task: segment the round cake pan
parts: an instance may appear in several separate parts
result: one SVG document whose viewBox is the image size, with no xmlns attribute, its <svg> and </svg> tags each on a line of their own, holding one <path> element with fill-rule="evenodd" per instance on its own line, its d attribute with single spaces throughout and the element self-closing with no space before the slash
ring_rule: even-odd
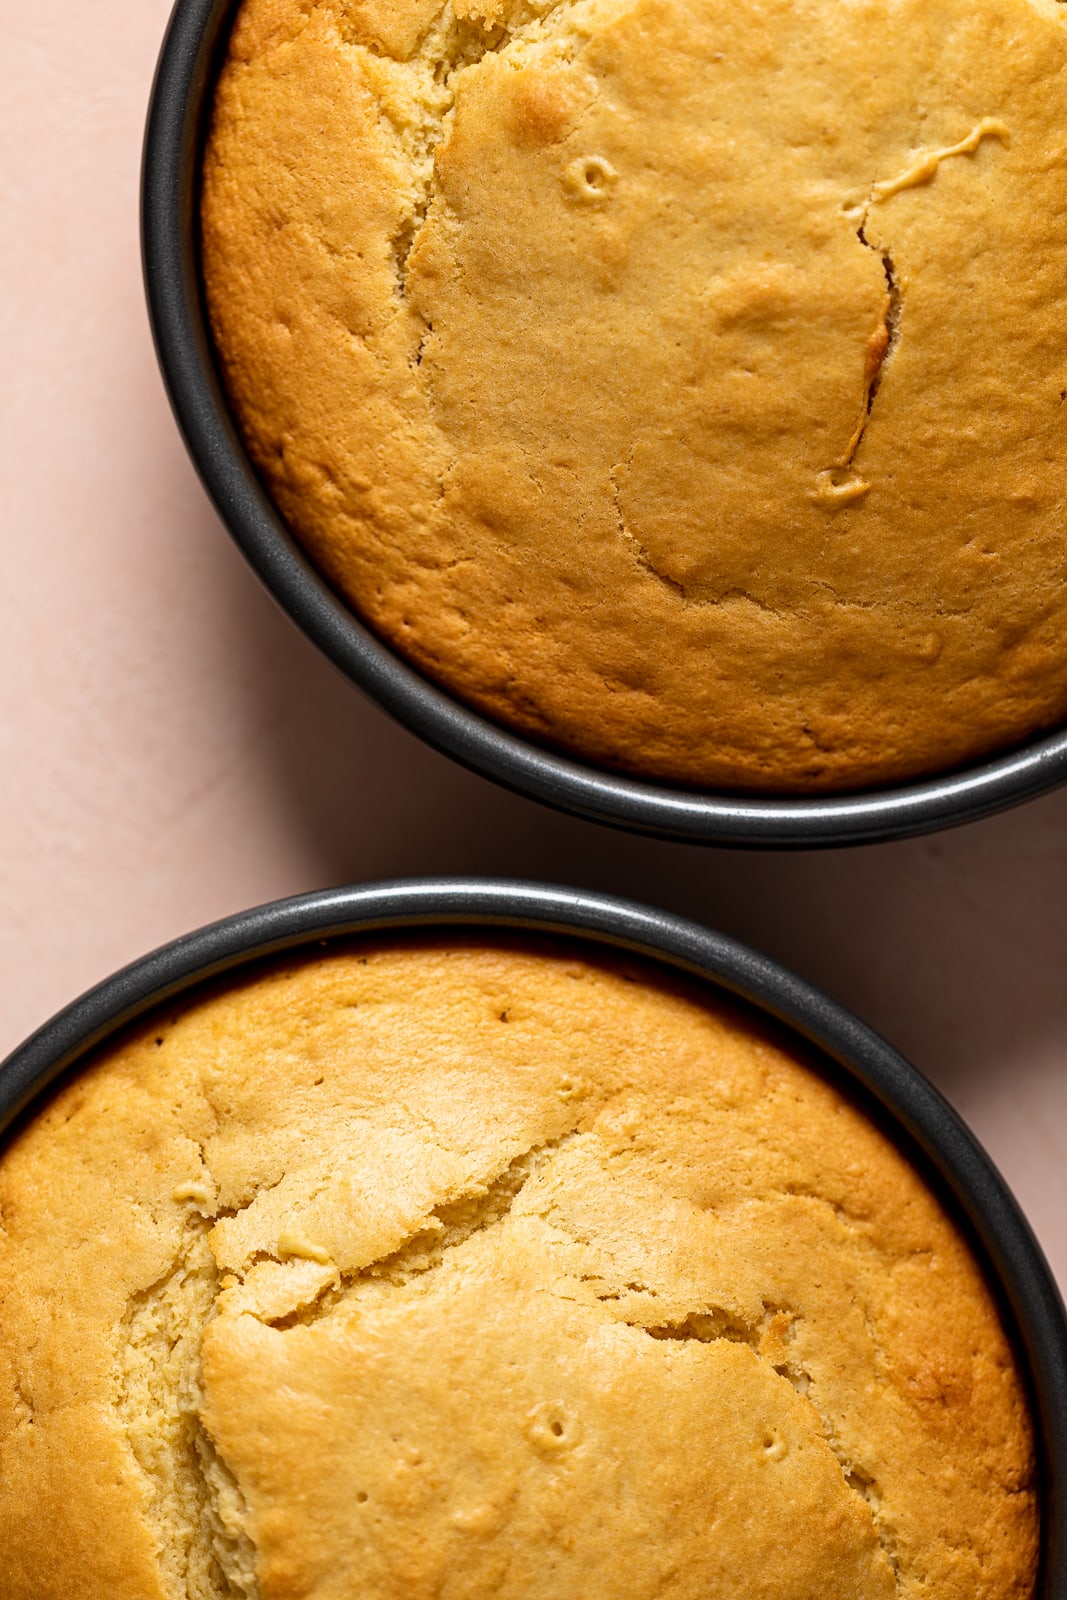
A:
<svg viewBox="0 0 1067 1600">
<path fill-rule="evenodd" d="M 799 798 L 762 798 L 722 792 L 692 791 L 626 777 L 547 750 L 484 718 L 424 678 L 365 627 L 318 574 L 289 532 L 257 477 L 236 429 L 217 370 L 200 280 L 198 211 L 199 171 L 211 96 L 235 0 L 177 0 L 161 55 L 148 117 L 143 170 L 142 237 L 148 300 L 158 355 L 178 423 L 208 492 L 240 548 L 283 608 L 338 667 L 394 717 L 437 749 L 511 789 L 580 816 L 659 836 L 692 842 L 790 847 L 873 842 L 963 823 L 1038 794 L 1067 779 L 1067 729 L 991 760 L 929 780 L 846 796 Z"/>
<path fill-rule="evenodd" d="M 153 1008 L 262 958 L 321 946 L 324 941 L 405 930 L 511 931 L 566 936 L 596 947 L 630 953 L 706 983 L 719 997 L 741 1002 L 785 1030 L 866 1108 L 939 1193 L 964 1230 L 997 1296 L 1030 1392 L 1037 1437 L 1042 1490 L 1042 1558 L 1036 1600 L 1067 1600 L 1067 1320 L 1054 1280 L 1025 1219 L 991 1161 L 957 1115 L 923 1077 L 879 1037 L 817 990 L 754 951 L 684 919 L 647 906 L 572 889 L 513 881 L 448 879 L 385 882 L 296 897 L 228 918 L 159 949 L 93 989 L 45 1025 L 0 1067 L 0 1133 L 25 1116 L 60 1076 L 76 1070 L 101 1044 Z"/>
</svg>

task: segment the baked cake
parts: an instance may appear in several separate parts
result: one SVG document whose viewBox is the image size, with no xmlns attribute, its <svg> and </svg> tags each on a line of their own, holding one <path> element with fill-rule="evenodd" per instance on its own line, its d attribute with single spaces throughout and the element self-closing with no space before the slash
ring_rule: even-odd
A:
<svg viewBox="0 0 1067 1600">
<path fill-rule="evenodd" d="M 212 322 L 234 409 L 271 495 L 315 562 L 373 630 L 424 673 L 508 728 L 606 767 L 695 787 L 801 792 L 873 786 L 970 762 L 1062 722 L 1067 708 L 1067 5 L 1055 0 L 392 0 L 244 0 L 219 85 L 203 183 L 203 261 Z"/>
<path fill-rule="evenodd" d="M 997 1312 L 968 1248 L 912 1167 L 851 1102 L 757 1025 L 646 969 L 551 946 L 411 943 L 348 947 L 269 969 L 149 1022 L 70 1083 L 22 1132 L 0 1163 L 0 1593 L 8 1600 L 813 1600 L 1026 1600 L 1033 1592 L 1038 1528 L 1028 1410 Z"/>
</svg>

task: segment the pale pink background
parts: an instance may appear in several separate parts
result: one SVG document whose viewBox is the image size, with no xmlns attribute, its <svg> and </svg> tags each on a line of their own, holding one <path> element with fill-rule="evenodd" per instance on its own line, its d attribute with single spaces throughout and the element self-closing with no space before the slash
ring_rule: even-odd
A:
<svg viewBox="0 0 1067 1600">
<path fill-rule="evenodd" d="M 143 113 L 168 0 L 99 0 L 42 7 L 0 0 L 4 90 L 0 132 L 0 442 L 3 528 L 0 850 L 0 1055 L 82 989 L 158 943 L 228 912 L 300 890 L 390 874 L 471 870 L 542 877 L 618 890 L 683 910 L 765 948 L 853 1007 L 923 1067 L 969 1119 L 1014 1186 L 1061 1278 L 1067 1284 L 1067 791 L 986 823 L 918 842 L 839 853 L 744 855 L 645 842 L 556 816 L 464 773 L 394 726 L 324 663 L 266 597 L 225 536 L 191 470 L 168 412 L 150 345 L 138 268 L 137 183 Z"/>
</svg>

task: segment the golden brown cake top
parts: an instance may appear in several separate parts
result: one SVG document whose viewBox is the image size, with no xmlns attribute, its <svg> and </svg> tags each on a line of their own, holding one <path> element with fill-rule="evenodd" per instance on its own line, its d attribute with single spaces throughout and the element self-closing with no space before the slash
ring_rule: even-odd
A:
<svg viewBox="0 0 1067 1600">
<path fill-rule="evenodd" d="M 1067 714 L 1067 402 L 1067 5 L 1049 0 L 476 0 L 244 0 L 219 90 L 203 191 L 204 261 L 212 317 L 231 393 L 255 458 L 279 505 L 324 570 L 376 630 L 419 667 L 498 720 L 597 762 L 688 783 L 784 790 L 858 786 L 949 767 L 1051 725 Z"/>
<path fill-rule="evenodd" d="M 849 1102 L 745 1020 L 644 970 L 587 959 L 570 949 L 455 945 L 352 948 L 277 969 L 145 1027 L 63 1090 L 0 1162 L 0 1594 L 12 1600 L 576 1600 L 891 1600 L 1023 1600 L 1032 1593 L 1037 1529 L 1029 1422 L 1008 1346 L 974 1261 L 917 1174 Z"/>
</svg>

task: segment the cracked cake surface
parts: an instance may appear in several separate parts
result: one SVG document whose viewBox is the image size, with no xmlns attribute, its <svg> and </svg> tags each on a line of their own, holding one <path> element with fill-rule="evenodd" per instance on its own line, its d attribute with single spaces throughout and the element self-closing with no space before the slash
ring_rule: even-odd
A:
<svg viewBox="0 0 1067 1600">
<path fill-rule="evenodd" d="M 596 763 L 690 785 L 778 791 L 847 789 L 950 768 L 1058 724 L 1067 712 L 1067 5 L 1046 0 L 448 0 L 243 0 L 217 92 L 202 193 L 203 258 L 210 313 L 230 394 L 254 459 L 276 502 L 321 569 L 364 619 L 415 666 L 497 721 Z"/>
<path fill-rule="evenodd" d="M 1038 1528 L 1029 1418 L 1009 1346 L 973 1257 L 915 1171 L 855 1107 L 757 1025 L 645 967 L 592 958 L 575 946 L 458 943 L 355 945 L 270 968 L 151 1020 L 73 1081 L 21 1132 L 0 1163 L 0 1583 L 5 1600 L 643 1600 L 1022 1600 L 1033 1593 Z"/>
</svg>

